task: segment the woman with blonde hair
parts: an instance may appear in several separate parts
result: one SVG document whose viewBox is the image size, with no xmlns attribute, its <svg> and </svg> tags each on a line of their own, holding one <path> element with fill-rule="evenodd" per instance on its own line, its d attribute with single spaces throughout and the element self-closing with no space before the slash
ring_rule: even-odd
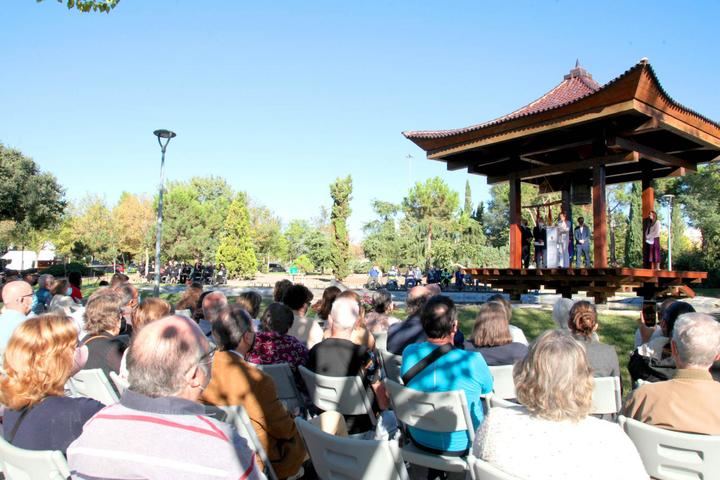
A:
<svg viewBox="0 0 720 480">
<path fill-rule="evenodd" d="M 585 348 L 594 377 L 620 376 L 619 363 L 616 351 L 613 346 L 604 344 L 600 342 L 596 334 L 599 325 L 595 306 L 586 301 L 577 301 L 570 310 L 568 321 L 568 327 L 574 339 L 578 341 Z"/>
<path fill-rule="evenodd" d="M 86 421 L 104 406 L 100 402 L 86 398 L 70 398 L 64 396 L 64 384 L 80 367 L 82 350 L 78 349 L 77 330 L 73 321 L 63 314 L 45 314 L 27 320 L 15 329 L 8 343 L 3 360 L 4 375 L 0 379 L 0 402 L 6 407 L 3 422 L 4 438 L 10 443 L 21 448 L 33 450 L 60 450 L 64 454 L 69 444 L 79 436 Z"/>
<path fill-rule="evenodd" d="M 490 302 L 480 306 L 470 340 L 465 342 L 465 350 L 478 352 L 482 354 L 488 366 L 511 365 L 526 356 L 528 349 L 527 345 L 513 341 L 509 328 L 509 324 L 507 320 L 506 310 L 503 305 L 497 302 Z"/>
<path fill-rule="evenodd" d="M 519 404 L 517 408 L 493 408 L 477 432 L 473 448 L 474 454 L 505 472 L 518 478 L 587 479 L 648 479 L 641 459 L 634 445 L 617 424 L 589 416 L 591 408 L 594 381 L 584 348 L 566 332 L 554 330 L 541 334 L 531 346 L 527 356 L 515 365 L 513 372 Z M 568 451 L 568 446 L 578 447 Z"/>
</svg>

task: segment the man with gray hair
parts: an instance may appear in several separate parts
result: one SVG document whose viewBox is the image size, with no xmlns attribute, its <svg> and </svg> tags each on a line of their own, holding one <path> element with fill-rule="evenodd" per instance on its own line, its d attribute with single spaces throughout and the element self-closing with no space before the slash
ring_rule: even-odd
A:
<svg viewBox="0 0 720 480">
<path fill-rule="evenodd" d="M 389 403 L 388 398 L 381 380 L 381 372 L 373 354 L 366 346 L 353 343 L 351 337 L 360 314 L 360 304 L 351 296 L 341 296 L 337 297 L 333 303 L 330 315 L 331 325 L 330 336 L 313 347 L 309 352 L 309 358 L 306 366 L 310 370 L 321 375 L 339 377 L 361 376 L 365 385 L 371 387 L 375 395 L 377 406 L 380 410 L 387 410 Z M 365 432 L 372 428 L 372 424 L 368 415 L 345 415 L 349 434 Z"/>
<path fill-rule="evenodd" d="M 132 341 L 127 359 L 129 388 L 123 393 L 120 402 L 101 410 L 84 425 L 83 432 L 68 448 L 67 457 L 73 479 L 110 478 L 119 480 L 143 478 L 164 479 L 266 479 L 255 464 L 255 454 L 230 426 L 206 416 L 204 407 L 198 401 L 201 393 L 211 379 L 211 366 L 214 352 L 195 322 L 182 316 L 170 316 L 149 324 L 139 331 Z"/>
<path fill-rule="evenodd" d="M 623 408 L 623 415 L 659 427 L 678 431 L 711 435 L 720 435 L 720 412 L 717 408 L 717 402 L 720 397 L 720 383 L 714 381 L 709 371 L 714 362 L 720 358 L 720 324 L 711 315 L 700 313 L 687 313 L 680 316 L 674 326 L 671 342 L 672 355 L 678 370 L 673 380 L 645 384 L 633 392 Z"/>
<path fill-rule="evenodd" d="M 227 299 L 224 293 L 220 291 L 212 291 L 203 295 L 201 305 L 203 314 L 203 318 L 199 319 L 198 323 L 203 333 L 209 337 L 212 335 L 212 326 L 213 322 L 219 319 L 224 309 L 227 307 L 228 303 Z"/>
</svg>

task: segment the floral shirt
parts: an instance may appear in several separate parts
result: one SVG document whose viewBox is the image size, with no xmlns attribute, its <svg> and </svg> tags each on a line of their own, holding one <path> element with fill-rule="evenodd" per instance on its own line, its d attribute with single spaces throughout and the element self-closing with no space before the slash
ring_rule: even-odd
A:
<svg viewBox="0 0 720 480">
<path fill-rule="evenodd" d="M 245 359 L 249 362 L 260 365 L 284 363 L 288 363 L 294 371 L 298 366 L 306 364 L 308 359 L 308 348 L 296 338 L 289 335 L 283 335 L 276 332 L 270 332 L 265 331 L 256 333 L 256 339 L 252 351 L 248 352 Z"/>
</svg>

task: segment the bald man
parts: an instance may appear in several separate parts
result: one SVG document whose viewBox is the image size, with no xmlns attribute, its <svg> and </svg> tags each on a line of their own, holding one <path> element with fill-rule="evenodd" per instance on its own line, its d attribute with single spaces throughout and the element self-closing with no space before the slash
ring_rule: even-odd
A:
<svg viewBox="0 0 720 480">
<path fill-rule="evenodd" d="M 147 325 L 133 338 L 127 358 L 129 388 L 124 392 L 120 402 L 105 408 L 85 424 L 82 435 L 67 449 L 67 458 L 74 478 L 112 478 L 117 480 L 143 478 L 164 479 L 266 479 L 255 464 L 255 454 L 230 426 L 205 415 L 205 409 L 198 401 L 201 393 L 209 383 L 214 352 L 202 332 L 194 321 L 180 316 L 170 316 Z"/>
<path fill-rule="evenodd" d="M 414 287 L 408 292 L 406 304 L 406 310 L 408 314 L 408 318 L 403 322 L 399 322 L 390 326 L 388 330 L 387 345 L 387 350 L 392 353 L 397 355 L 401 355 L 407 346 L 413 344 L 426 341 L 426 335 L 423 329 L 420 318 L 420 312 L 429 298 L 440 294 L 440 287 L 436 284 L 432 284 L 427 286 L 418 286 Z M 464 338 L 462 332 L 458 329 L 455 335 L 455 346 L 459 348 L 463 348 Z"/>
<path fill-rule="evenodd" d="M 25 320 L 32 307 L 34 292 L 30 284 L 24 281 L 12 281 L 4 285 L 2 292 L 2 299 L 4 306 L 3 312 L 0 316 L 0 357 L 1 359 L 8 341 L 15 328 Z"/>
</svg>

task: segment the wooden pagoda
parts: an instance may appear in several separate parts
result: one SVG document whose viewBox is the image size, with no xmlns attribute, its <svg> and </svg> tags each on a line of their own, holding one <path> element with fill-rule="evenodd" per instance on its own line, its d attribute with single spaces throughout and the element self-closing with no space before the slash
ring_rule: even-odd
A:
<svg viewBox="0 0 720 480">
<path fill-rule="evenodd" d="M 500 276 L 507 279 L 497 284 L 507 284 L 510 278 L 519 279 L 521 273 L 526 280 L 510 282 L 514 294 L 561 280 L 569 285 L 559 288 L 565 296 L 580 289 L 591 292 L 599 302 L 625 284 L 636 286 L 645 297 L 671 286 L 681 286 L 700 281 L 707 276 L 702 272 L 665 272 L 661 275 L 647 269 L 622 269 L 622 274 L 608 270 L 606 185 L 639 180 L 642 184 L 642 214 L 645 219 L 654 207 L 653 178 L 680 176 L 697 169 L 698 164 L 712 161 L 720 156 L 720 125 L 673 100 L 665 91 L 647 60 L 643 60 L 619 76 L 601 87 L 579 63 L 564 77 L 562 82 L 538 99 L 512 113 L 488 122 L 458 129 L 404 132 L 404 136 L 426 151 L 429 159 L 446 162 L 448 170 L 466 169 L 471 174 L 485 175 L 489 184 L 508 181 L 510 186 L 510 269 L 503 276 L 498 269 L 469 269 L 481 281 Z M 593 217 L 594 268 L 584 276 L 562 269 L 555 272 L 521 269 L 521 181 L 539 185 L 542 191 L 561 191 L 564 211 L 570 212 L 573 192 L 592 192 Z"/>
</svg>

